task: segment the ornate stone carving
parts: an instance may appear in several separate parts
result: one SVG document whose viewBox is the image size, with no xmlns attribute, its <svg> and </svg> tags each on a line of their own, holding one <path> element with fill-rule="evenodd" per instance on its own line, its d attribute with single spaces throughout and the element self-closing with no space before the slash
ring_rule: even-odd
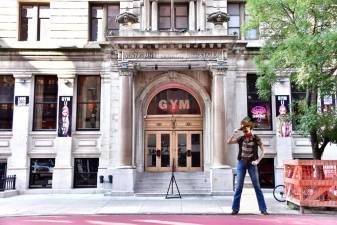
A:
<svg viewBox="0 0 337 225">
<path fill-rule="evenodd" d="M 134 72 L 134 66 L 133 64 L 128 62 L 129 61 L 123 61 L 118 64 L 119 75 L 122 76 L 132 76 Z"/>
<path fill-rule="evenodd" d="M 133 14 L 128 12 L 125 12 L 117 16 L 116 21 L 120 24 L 124 25 L 128 25 L 136 23 L 139 23 L 139 21 L 137 16 Z"/>
<path fill-rule="evenodd" d="M 220 11 L 216 11 L 218 12 L 211 13 L 207 18 L 207 22 L 210 22 L 216 25 L 222 25 L 224 22 L 228 22 L 230 19 L 227 13 L 222 12 Z"/>
</svg>

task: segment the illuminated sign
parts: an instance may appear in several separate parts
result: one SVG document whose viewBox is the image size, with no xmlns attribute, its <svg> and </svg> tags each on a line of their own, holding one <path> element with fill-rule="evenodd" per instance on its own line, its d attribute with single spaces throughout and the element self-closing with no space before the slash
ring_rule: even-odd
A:
<svg viewBox="0 0 337 225">
<path fill-rule="evenodd" d="M 256 106 L 251 109 L 252 117 L 252 118 L 257 119 L 257 122 L 261 122 L 263 120 L 261 119 L 266 119 L 267 109 L 265 107 L 261 106 Z"/>
</svg>

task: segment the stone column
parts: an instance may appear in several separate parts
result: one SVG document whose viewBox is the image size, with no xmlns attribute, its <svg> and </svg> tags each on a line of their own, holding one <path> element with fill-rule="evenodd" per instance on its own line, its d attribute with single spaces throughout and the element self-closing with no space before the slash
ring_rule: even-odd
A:
<svg viewBox="0 0 337 225">
<path fill-rule="evenodd" d="M 142 14 L 145 20 L 145 26 L 144 24 L 145 30 L 148 30 L 150 26 L 150 1 L 148 0 L 144 0 L 144 14 Z"/>
<path fill-rule="evenodd" d="M 205 0 L 200 0 L 199 9 L 199 13 L 198 20 L 200 24 L 199 25 L 198 29 L 200 28 L 201 31 L 204 31 L 205 29 L 205 24 L 206 12 L 205 14 L 206 10 L 206 5 Z"/>
<path fill-rule="evenodd" d="M 111 111 L 111 93 L 110 95 L 111 87 L 111 71 L 107 71 L 101 75 L 101 102 L 105 104 L 101 104 L 101 121 L 105 121 L 100 125 L 101 127 L 102 136 L 101 143 L 101 153 L 99 157 L 99 164 L 97 180 L 97 189 L 111 189 L 111 184 L 108 183 L 108 175 L 111 174 L 106 172 L 109 166 L 110 150 L 110 137 L 111 117 L 110 119 Z M 103 174 L 105 183 L 100 185 L 99 181 L 99 176 Z"/>
<path fill-rule="evenodd" d="M 20 191 L 27 189 L 29 184 L 29 164 L 28 155 L 29 147 L 28 143 L 30 116 L 30 106 L 28 106 L 33 104 L 32 98 L 29 98 L 29 104 L 26 106 L 18 106 L 14 105 L 13 114 L 12 137 L 11 142 L 10 140 L 11 155 L 8 162 L 8 175 L 16 175 L 17 178 L 16 183 L 16 189 Z M 26 96 L 30 97 L 31 93 L 32 83 L 31 74 L 14 74 L 15 81 L 15 85 L 14 96 Z"/>
<path fill-rule="evenodd" d="M 73 179 L 72 158 L 72 137 L 56 137 L 55 142 L 56 154 L 55 165 L 53 173 L 53 179 L 52 188 L 62 190 L 68 190 L 72 188 Z M 74 84 L 75 74 L 58 74 L 58 102 L 60 96 L 67 96 L 73 97 L 74 89 Z M 72 123 L 72 132 L 74 129 L 73 124 L 76 124 L 74 114 L 76 107 L 74 107 L 74 98 L 73 98 Z M 61 115 L 58 115 L 57 120 L 58 120 Z M 59 124 L 57 124 L 57 128 L 59 128 Z"/>
<path fill-rule="evenodd" d="M 133 88 L 133 72 L 130 70 L 120 70 L 120 89 L 121 93 L 120 98 L 120 151 L 119 166 L 123 167 L 126 166 L 132 166 L 132 129 L 133 121 L 132 108 L 133 104 L 132 100 Z"/>
<path fill-rule="evenodd" d="M 195 29 L 196 18 L 195 13 L 195 2 L 194 0 L 190 0 L 189 5 L 189 29 L 190 31 L 194 31 Z"/>
<path fill-rule="evenodd" d="M 214 68 L 212 69 L 213 81 L 213 85 L 212 83 L 213 89 L 213 144 L 214 147 L 213 152 L 213 166 L 223 166 L 225 163 L 225 135 L 224 137 L 225 129 L 224 123 L 225 121 L 225 113 L 224 104 L 225 106 L 224 89 L 225 73 L 226 73 L 225 69 Z"/>
<path fill-rule="evenodd" d="M 119 79 L 120 81 L 119 86 L 120 94 L 119 117 L 119 150 L 116 163 L 115 168 L 112 172 L 114 177 L 114 181 L 111 193 L 128 194 L 133 194 L 134 190 L 135 171 L 135 167 L 133 165 L 133 156 L 132 152 L 133 146 L 133 83 L 133 77 L 134 73 L 133 66 L 127 62 L 123 62 L 119 67 Z"/>
<path fill-rule="evenodd" d="M 157 31 L 158 29 L 158 0 L 153 0 L 152 3 L 151 8 L 152 6 L 152 16 L 151 25 L 152 31 Z"/>
<path fill-rule="evenodd" d="M 213 104 L 212 108 L 213 112 L 213 153 L 212 176 L 212 194 L 223 194 L 227 191 L 232 190 L 232 171 L 230 166 L 226 165 L 226 161 L 227 151 L 225 143 L 226 112 L 225 105 L 225 91 L 226 85 L 225 78 L 227 71 L 227 65 L 225 61 L 219 61 L 215 64 L 210 66 L 210 69 L 213 77 L 212 88 L 213 88 L 212 93 Z"/>
</svg>

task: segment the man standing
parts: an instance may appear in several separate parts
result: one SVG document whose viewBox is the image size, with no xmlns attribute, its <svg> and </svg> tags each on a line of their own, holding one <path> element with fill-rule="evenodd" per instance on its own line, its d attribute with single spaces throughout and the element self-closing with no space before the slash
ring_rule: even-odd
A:
<svg viewBox="0 0 337 225">
<path fill-rule="evenodd" d="M 259 209 L 263 215 L 268 215 L 266 206 L 263 194 L 260 187 L 257 166 L 260 161 L 264 155 L 264 148 L 260 138 L 256 135 L 252 134 L 252 130 L 255 124 L 248 118 L 244 118 L 241 122 L 241 128 L 234 130 L 234 134 L 228 139 L 227 144 L 239 144 L 239 148 L 237 168 L 237 182 L 236 189 L 234 195 L 232 207 L 232 215 L 238 214 L 240 207 L 240 201 L 245 177 L 247 169 L 251 178 L 253 186 L 255 190 L 256 195 L 259 207 Z M 243 132 L 244 136 L 237 136 L 240 129 Z M 260 147 L 262 153 L 258 156 L 258 147 Z"/>
</svg>

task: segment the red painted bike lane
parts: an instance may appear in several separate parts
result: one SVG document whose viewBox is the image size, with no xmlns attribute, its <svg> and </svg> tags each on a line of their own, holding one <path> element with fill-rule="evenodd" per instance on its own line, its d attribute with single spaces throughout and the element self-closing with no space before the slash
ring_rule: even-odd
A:
<svg viewBox="0 0 337 225">
<path fill-rule="evenodd" d="M 63 224 L 76 225 L 221 225 L 284 225 L 337 225 L 337 217 L 329 215 L 327 216 L 323 215 L 317 216 L 308 215 L 296 216 L 287 216 L 271 215 L 267 216 L 253 215 L 240 215 L 236 216 L 222 215 L 111 215 L 113 216 L 103 215 L 101 216 L 96 215 L 92 216 L 40 216 L 18 217 L 6 217 L 0 218 L 0 225 L 59 225 Z"/>
</svg>

